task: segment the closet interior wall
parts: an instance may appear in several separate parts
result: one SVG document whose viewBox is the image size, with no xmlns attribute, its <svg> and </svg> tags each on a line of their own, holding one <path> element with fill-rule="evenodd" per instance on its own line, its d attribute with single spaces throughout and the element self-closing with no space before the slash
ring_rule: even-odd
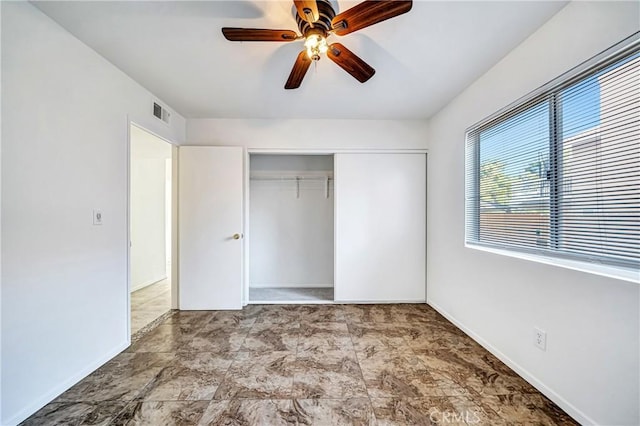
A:
<svg viewBox="0 0 640 426">
<path fill-rule="evenodd" d="M 289 302 L 320 303 L 333 301 L 334 271 L 334 212 L 333 155 L 298 155 L 250 154 L 249 217 L 249 303 Z"/>
</svg>

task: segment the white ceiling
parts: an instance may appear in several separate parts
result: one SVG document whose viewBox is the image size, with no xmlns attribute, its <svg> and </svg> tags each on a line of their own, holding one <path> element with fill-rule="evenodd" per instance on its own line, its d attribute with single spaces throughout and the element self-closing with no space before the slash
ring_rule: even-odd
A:
<svg viewBox="0 0 640 426">
<path fill-rule="evenodd" d="M 225 26 L 297 30 L 292 1 L 197 1 L 193 2 L 105 1 L 39 1 L 33 3 L 42 11 L 187 118 L 319 118 L 418 119 L 427 118 L 439 110 L 563 7 L 567 2 L 551 1 L 453 2 L 415 1 L 412 10 L 408 13 L 343 37 L 331 36 L 329 42 L 339 41 L 376 69 L 374 77 L 363 85 L 325 57 L 311 67 L 299 90 L 285 90 L 283 86 L 299 51 L 303 48 L 302 41 L 287 43 L 236 43 L 225 40 L 219 30 Z M 358 2 L 337 1 L 332 4 L 339 11 L 344 11 Z"/>
</svg>

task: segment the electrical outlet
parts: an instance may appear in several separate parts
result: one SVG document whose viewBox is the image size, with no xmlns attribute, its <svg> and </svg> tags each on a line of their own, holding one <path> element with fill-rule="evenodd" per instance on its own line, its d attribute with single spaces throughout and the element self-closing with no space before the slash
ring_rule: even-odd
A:
<svg viewBox="0 0 640 426">
<path fill-rule="evenodd" d="M 93 212 L 93 225 L 102 225 L 103 221 L 103 216 L 101 210 L 97 209 L 94 209 Z"/>
<path fill-rule="evenodd" d="M 536 327 L 534 327 L 534 345 L 540 349 L 544 351 L 546 351 L 546 332 Z"/>
</svg>

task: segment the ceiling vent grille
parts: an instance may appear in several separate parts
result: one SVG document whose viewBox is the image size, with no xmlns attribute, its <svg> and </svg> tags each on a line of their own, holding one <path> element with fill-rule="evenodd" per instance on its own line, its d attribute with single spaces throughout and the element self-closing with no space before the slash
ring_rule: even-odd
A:
<svg viewBox="0 0 640 426">
<path fill-rule="evenodd" d="M 153 105 L 153 115 L 167 124 L 169 124 L 170 120 L 170 112 L 164 107 L 156 102 L 154 102 Z"/>
</svg>

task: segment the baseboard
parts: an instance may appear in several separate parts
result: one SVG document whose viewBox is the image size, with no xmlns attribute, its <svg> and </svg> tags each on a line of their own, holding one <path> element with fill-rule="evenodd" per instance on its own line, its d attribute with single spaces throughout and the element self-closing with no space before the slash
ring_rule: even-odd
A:
<svg viewBox="0 0 640 426">
<path fill-rule="evenodd" d="M 168 278 L 165 274 L 165 276 L 159 279 L 154 279 L 135 286 L 132 286 L 131 291 L 132 293 L 136 291 L 154 284 L 167 279 Z"/>
<path fill-rule="evenodd" d="M 99 358 L 88 366 L 59 385 L 34 401 L 7 420 L 2 422 L 2 426 L 15 426 L 26 419 L 49 403 L 64 392 L 83 379 L 124 350 L 129 346 L 128 342 L 125 342 L 120 345 L 105 355 Z"/>
<path fill-rule="evenodd" d="M 290 284 L 286 283 L 266 284 L 261 283 L 259 284 L 250 283 L 249 287 L 252 288 L 332 288 L 335 286 L 331 283 L 317 284 Z"/>
<path fill-rule="evenodd" d="M 253 301 L 249 300 L 247 304 L 258 304 L 262 305 L 271 304 L 415 304 L 417 303 L 426 304 L 426 300 L 393 301 L 340 301 L 308 300 L 303 300 L 295 301 L 297 300 L 275 301 Z"/>
<path fill-rule="evenodd" d="M 584 413 L 546 385 L 523 367 L 516 363 L 469 328 L 457 320 L 445 310 L 438 305 L 427 299 L 427 304 L 437 311 L 475 341 L 503 362 L 534 387 L 555 403 L 573 418 L 581 424 L 587 424 L 596 425 L 597 423 Z"/>
<path fill-rule="evenodd" d="M 415 299 L 393 300 L 340 300 L 336 299 L 335 302 L 337 304 L 420 304 L 424 304 L 426 303 L 425 299 Z"/>
<path fill-rule="evenodd" d="M 330 305 L 335 303 L 331 300 L 287 300 L 283 301 L 248 301 L 247 305 Z"/>
</svg>

